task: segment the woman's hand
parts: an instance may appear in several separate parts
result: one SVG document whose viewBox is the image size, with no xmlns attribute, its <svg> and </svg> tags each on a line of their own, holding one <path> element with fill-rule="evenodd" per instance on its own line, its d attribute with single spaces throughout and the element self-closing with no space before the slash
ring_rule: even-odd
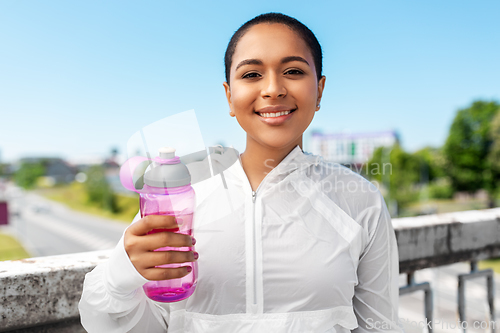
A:
<svg viewBox="0 0 500 333">
<path fill-rule="evenodd" d="M 197 252 L 189 251 L 153 251 L 159 248 L 166 247 L 190 247 L 194 245 L 194 240 L 191 236 L 173 232 L 165 231 L 147 234 L 154 229 L 161 229 L 178 230 L 179 227 L 174 216 L 154 215 L 148 215 L 130 226 L 125 232 L 124 239 L 124 247 L 132 263 L 138 272 L 145 278 L 149 280 L 164 280 L 180 278 L 186 275 L 191 271 L 191 267 L 167 268 L 154 267 L 167 264 L 191 262 L 196 260 L 198 256 Z"/>
</svg>

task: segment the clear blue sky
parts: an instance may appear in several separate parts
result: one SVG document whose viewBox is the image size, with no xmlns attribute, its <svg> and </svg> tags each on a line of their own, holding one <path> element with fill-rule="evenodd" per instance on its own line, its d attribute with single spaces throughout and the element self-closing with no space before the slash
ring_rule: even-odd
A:
<svg viewBox="0 0 500 333">
<path fill-rule="evenodd" d="M 230 119 L 222 85 L 224 78 L 223 55 L 232 33 L 245 21 L 263 12 L 276 11 L 296 17 L 311 28 L 322 45 L 324 53 L 324 74 L 327 78 L 322 106 L 310 127 L 328 132 L 345 131 L 358 132 L 396 129 L 400 133 L 404 148 L 413 151 L 427 145 L 442 146 L 456 110 L 467 106 L 475 99 L 500 100 L 500 1 L 404 1 L 400 0 L 334 1 L 219 1 L 0 1 L 0 148 L 2 161 L 12 161 L 22 156 L 43 155 L 69 158 L 93 154 L 106 155 L 114 146 L 124 152 L 128 138 L 142 127 L 167 116 L 191 109 L 195 109 L 206 145 L 221 143 L 243 150 L 246 137 L 234 118 Z"/>
</svg>

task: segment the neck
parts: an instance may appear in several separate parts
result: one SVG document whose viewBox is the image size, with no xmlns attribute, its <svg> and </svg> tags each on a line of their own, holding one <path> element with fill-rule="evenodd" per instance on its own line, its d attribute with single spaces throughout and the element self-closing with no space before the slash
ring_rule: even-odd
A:
<svg viewBox="0 0 500 333">
<path fill-rule="evenodd" d="M 289 146 L 276 148 L 267 146 L 262 146 L 247 136 L 247 141 L 246 148 L 243 154 L 241 154 L 241 163 L 249 181 L 253 191 L 255 191 L 268 173 L 273 169 L 298 145 L 302 150 L 302 138 Z"/>
</svg>

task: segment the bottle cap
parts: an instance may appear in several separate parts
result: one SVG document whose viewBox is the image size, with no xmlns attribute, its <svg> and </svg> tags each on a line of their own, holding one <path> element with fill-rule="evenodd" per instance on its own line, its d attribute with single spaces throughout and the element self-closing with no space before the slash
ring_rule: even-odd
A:
<svg viewBox="0 0 500 333">
<path fill-rule="evenodd" d="M 163 147 L 159 149 L 159 157 L 162 159 L 171 159 L 175 158 L 175 148 L 169 147 Z"/>
<path fill-rule="evenodd" d="M 175 149 L 170 147 L 163 147 L 159 149 L 159 156 L 154 159 L 153 167 L 144 174 L 144 183 L 149 186 L 163 188 L 184 186 L 190 184 L 191 180 L 190 174 L 186 166 L 180 162 L 179 158 L 175 156 Z"/>
</svg>

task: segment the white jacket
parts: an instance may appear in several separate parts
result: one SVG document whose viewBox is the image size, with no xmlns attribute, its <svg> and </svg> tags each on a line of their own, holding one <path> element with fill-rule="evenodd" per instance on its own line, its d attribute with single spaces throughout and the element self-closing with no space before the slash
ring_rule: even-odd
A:
<svg viewBox="0 0 500 333">
<path fill-rule="evenodd" d="M 374 332 L 373 327 L 384 327 L 383 332 L 403 332 L 398 325 L 398 260 L 395 236 L 384 200 L 374 185 L 350 170 L 337 164 L 327 164 L 320 157 L 306 154 L 297 146 L 278 166 L 270 171 L 254 193 L 251 188 L 240 162 L 236 162 L 221 175 L 210 178 L 194 185 L 197 203 L 194 220 L 194 235 L 197 240 L 196 250 L 200 255 L 198 262 L 198 285 L 193 295 L 186 300 L 174 303 L 159 303 L 146 298 L 141 286 L 148 281 L 136 271 L 125 252 L 122 238 L 108 261 L 100 265 L 86 275 L 83 293 L 79 306 L 83 326 L 90 332 L 166 332 L 170 333 L 187 332 L 219 333 L 268 332 L 284 333 L 293 332 Z"/>
</svg>

